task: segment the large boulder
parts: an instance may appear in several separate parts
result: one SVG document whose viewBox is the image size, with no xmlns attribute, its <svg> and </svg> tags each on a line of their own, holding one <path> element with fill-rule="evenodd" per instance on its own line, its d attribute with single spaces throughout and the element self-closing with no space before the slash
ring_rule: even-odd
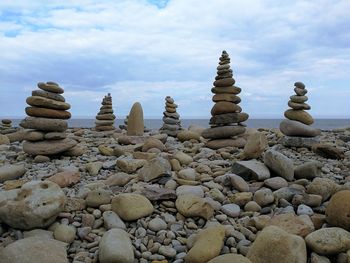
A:
<svg viewBox="0 0 350 263">
<path fill-rule="evenodd" d="M 307 258 L 306 247 L 304 239 L 300 237 L 286 232 L 278 227 L 274 226 L 268 226 L 262 230 L 255 240 L 248 253 L 246 257 L 255 263 L 264 263 L 268 262 L 279 263 L 291 262 L 296 263 L 307 263 Z"/>
<path fill-rule="evenodd" d="M 144 133 L 144 127 L 143 110 L 141 104 L 138 102 L 136 102 L 132 107 L 129 114 L 127 130 L 127 135 L 130 136 L 142 136 Z"/>
<path fill-rule="evenodd" d="M 214 226 L 200 231 L 195 238 L 195 241 L 193 246 L 190 250 L 185 257 L 185 263 L 200 263 L 207 262 L 212 259 L 219 255 L 224 243 L 225 231 L 225 227 L 220 225 L 218 226 Z"/>
<path fill-rule="evenodd" d="M 327 206 L 326 211 L 326 219 L 327 221 L 330 225 L 340 227 L 350 231 L 350 190 L 344 190 L 336 193 L 332 196 Z"/>
<path fill-rule="evenodd" d="M 55 220 L 57 216 L 64 208 L 66 197 L 64 193 L 58 185 L 50 181 L 32 181 L 25 184 L 19 189 L 0 192 L 0 222 L 3 222 L 14 228 L 22 229 L 43 228 L 48 226 Z"/>
<path fill-rule="evenodd" d="M 113 228 L 106 232 L 103 236 L 99 244 L 99 263 L 114 263 L 116 262 L 121 263 L 134 263 L 134 256 L 133 247 L 128 233 L 121 229 Z"/>
<path fill-rule="evenodd" d="M 27 237 L 10 244 L 4 248 L 0 250 L 0 259 L 1 263 L 61 263 L 68 263 L 66 248 L 66 243 L 56 240 L 47 238 L 31 237 Z"/>
</svg>

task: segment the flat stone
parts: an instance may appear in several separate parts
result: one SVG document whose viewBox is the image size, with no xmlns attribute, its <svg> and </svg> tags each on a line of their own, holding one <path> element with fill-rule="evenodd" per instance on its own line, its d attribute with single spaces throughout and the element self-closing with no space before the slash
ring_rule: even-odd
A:
<svg viewBox="0 0 350 263">
<path fill-rule="evenodd" d="M 294 86 L 298 88 L 303 89 L 305 88 L 305 84 L 301 82 L 296 82 L 295 81 Z"/>
<path fill-rule="evenodd" d="M 237 104 L 239 104 L 241 101 L 240 97 L 237 96 L 229 93 L 220 93 L 222 94 L 217 94 L 212 97 L 213 102 L 226 101 L 231 102 Z"/>
<path fill-rule="evenodd" d="M 23 144 L 23 151 L 29 154 L 34 156 L 39 155 L 54 155 L 59 154 L 68 150 L 72 148 L 77 145 L 77 142 L 74 140 L 66 138 L 67 139 L 57 140 L 43 141 L 33 142 L 25 141 Z"/>
<path fill-rule="evenodd" d="M 145 217 L 153 213 L 154 209 L 153 205 L 151 203 L 147 198 L 143 196 L 138 194 L 123 193 L 118 195 L 112 199 L 112 211 L 116 212 L 123 220 L 129 221 L 133 221 L 143 217 Z"/>
<path fill-rule="evenodd" d="M 153 231 L 158 232 L 158 231 L 167 229 L 167 223 L 162 219 L 158 217 L 157 218 L 153 218 L 148 224 L 148 229 L 152 230 Z"/>
<path fill-rule="evenodd" d="M 113 126 L 107 126 L 109 125 L 105 126 L 97 126 L 94 128 L 98 131 L 111 131 L 115 129 Z"/>
<path fill-rule="evenodd" d="M 240 207 L 238 205 L 234 204 L 226 204 L 221 207 L 221 211 L 228 216 L 234 218 L 239 216 L 240 214 Z"/>
<path fill-rule="evenodd" d="M 246 129 L 242 126 L 221 126 L 219 127 L 209 128 L 205 130 L 202 132 L 202 136 L 207 139 L 216 139 L 229 138 L 244 133 Z"/>
<path fill-rule="evenodd" d="M 55 175 L 49 177 L 47 180 L 51 181 L 55 183 L 61 187 L 66 187 L 71 186 L 79 182 L 81 177 L 80 178 L 80 173 L 76 171 L 63 171 L 65 172 L 61 172 L 54 174 Z"/>
<path fill-rule="evenodd" d="M 236 189 L 241 192 L 248 192 L 249 190 L 249 186 L 248 184 L 242 177 L 235 174 L 226 174 L 226 175 L 230 180 L 232 186 Z"/>
<path fill-rule="evenodd" d="M 26 114 L 33 117 L 54 118 L 52 119 L 69 119 L 71 116 L 70 112 L 61 110 L 50 109 L 37 107 L 26 107 L 25 110 Z"/>
<path fill-rule="evenodd" d="M 31 105 L 30 106 L 46 108 L 50 109 L 63 110 L 69 110 L 71 106 L 68 103 L 54 100 L 43 97 L 37 96 L 31 96 L 26 99 L 27 104 Z"/>
<path fill-rule="evenodd" d="M 110 192 L 106 190 L 102 189 L 98 189 L 88 192 L 86 199 L 86 203 L 88 207 L 92 207 L 97 208 L 101 205 L 105 204 L 109 204 L 111 201 L 111 197 L 112 197 Z"/>
<path fill-rule="evenodd" d="M 198 133 L 191 131 L 187 130 L 183 130 L 181 131 L 177 134 L 177 138 L 182 142 L 192 140 L 192 139 L 195 140 L 199 141 L 200 139 L 200 135 Z"/>
<path fill-rule="evenodd" d="M 297 103 L 290 101 L 288 102 L 288 106 L 295 110 L 309 110 L 311 109 L 310 105 L 309 105 L 305 103 Z"/>
<path fill-rule="evenodd" d="M 274 172 L 288 181 L 292 181 L 294 178 L 294 166 L 293 161 L 286 156 L 274 150 L 267 150 L 269 151 L 265 152 L 264 159 L 264 164 L 268 167 Z"/>
<path fill-rule="evenodd" d="M 292 95 L 291 97 L 290 95 L 290 100 L 295 103 L 303 103 L 307 101 L 308 99 L 308 97 L 306 96 Z"/>
<path fill-rule="evenodd" d="M 103 216 L 104 221 L 104 225 L 107 230 L 109 230 L 113 228 L 117 228 L 121 229 L 126 230 L 126 226 L 124 222 L 122 220 L 115 212 L 111 211 L 105 211 L 102 216 Z"/>
<path fill-rule="evenodd" d="M 238 138 L 236 139 L 216 139 L 208 141 L 205 145 L 209 148 L 211 149 L 215 149 L 215 150 L 227 147 L 233 147 L 242 148 L 245 146 L 246 142 L 247 141 L 243 138 Z"/>
<path fill-rule="evenodd" d="M 114 120 L 95 120 L 96 127 L 97 126 L 113 126 L 114 124 Z"/>
<path fill-rule="evenodd" d="M 51 92 L 42 90 L 33 90 L 32 92 L 32 96 L 38 96 L 54 100 L 58 101 L 65 102 L 65 98 L 61 95 L 56 93 Z"/>
<path fill-rule="evenodd" d="M 99 114 L 101 115 L 96 115 L 96 119 L 99 120 L 113 120 L 117 117 L 113 114 Z"/>
<path fill-rule="evenodd" d="M 216 87 L 224 87 L 231 86 L 235 84 L 235 80 L 232 78 L 226 78 L 218 80 L 217 80 L 213 82 L 213 85 Z"/>
<path fill-rule="evenodd" d="M 116 166 L 122 171 L 128 173 L 132 173 L 136 172 L 139 168 L 143 167 L 146 163 L 146 161 L 141 159 L 119 158 L 121 159 L 117 159 Z"/>
<path fill-rule="evenodd" d="M 248 161 L 239 161 L 234 163 L 231 170 L 234 174 L 241 176 L 244 180 L 248 181 L 253 180 L 262 181 L 266 179 L 270 178 L 270 172 L 269 170 L 263 163 L 256 160 L 252 160 Z"/>
<path fill-rule="evenodd" d="M 163 122 L 167 124 L 174 124 L 178 125 L 180 123 L 179 119 L 172 118 L 168 117 L 163 117 Z"/>
<path fill-rule="evenodd" d="M 214 210 L 212 206 L 203 198 L 201 198 L 192 194 L 186 194 L 178 196 L 178 197 L 175 204 L 177 209 L 179 213 L 186 217 L 197 217 L 195 216 L 201 217 L 207 220 L 208 219 L 212 217 L 214 213 Z"/>
<path fill-rule="evenodd" d="M 0 249 L 0 253 L 1 263 L 61 263 L 68 263 L 68 258 L 66 250 L 66 243 L 52 239 L 43 238 L 35 237 L 29 237 L 22 239 L 18 240 L 10 244 L 1 250 Z"/>
<path fill-rule="evenodd" d="M 308 180 L 312 179 L 316 177 L 320 177 L 322 174 L 321 169 L 323 166 L 321 162 L 317 161 L 310 161 L 295 167 L 294 174 L 295 178 L 298 179 L 308 179 Z"/>
<path fill-rule="evenodd" d="M 186 185 L 182 185 L 176 188 L 176 194 L 177 196 L 189 194 L 194 195 L 198 197 L 203 198 L 204 196 L 204 192 L 202 188 L 203 187 L 197 186 Z"/>
<path fill-rule="evenodd" d="M 268 187 L 273 190 L 277 190 L 284 187 L 288 187 L 288 183 L 284 178 L 280 177 L 271 177 L 273 178 L 266 179 L 264 182 L 264 184 Z"/>
<path fill-rule="evenodd" d="M 104 233 L 99 244 L 99 263 L 110 263 L 114 262 L 123 263 L 134 263 L 134 253 L 132 244 L 129 235 L 126 231 L 117 228 L 113 228 Z"/>
<path fill-rule="evenodd" d="M 49 181 L 32 181 L 24 184 L 21 188 L 7 191 L 2 191 L 0 194 L 0 220 L 13 228 L 22 229 L 44 228 L 53 223 L 59 213 L 63 210 L 66 199 L 65 195 L 58 185 Z"/>
<path fill-rule="evenodd" d="M 64 93 L 64 90 L 60 87 L 59 87 L 57 83 L 52 82 L 48 82 L 44 83 L 43 82 L 39 82 L 37 85 L 39 88 L 45 91 L 46 91 L 54 93 L 60 94 Z"/>
<path fill-rule="evenodd" d="M 153 201 L 169 200 L 173 200 L 176 199 L 176 194 L 174 190 L 165 188 L 160 188 L 159 186 L 153 185 L 145 185 L 140 192 L 143 196 L 145 196 L 148 200 Z"/>
<path fill-rule="evenodd" d="M 17 179 L 24 175 L 26 172 L 26 170 L 25 165 L 21 164 L 17 165 L 6 164 L 8 165 L 2 165 L 0 168 L 0 183 L 2 183 L 8 180 L 12 180 Z"/>
<path fill-rule="evenodd" d="M 311 115 L 308 113 L 302 110 L 296 110 L 290 109 L 286 111 L 285 111 L 284 115 L 287 119 L 292 120 L 298 121 L 303 123 L 307 125 L 310 125 L 314 123 L 314 121 Z"/>
<path fill-rule="evenodd" d="M 288 120 L 283 120 L 280 124 L 280 129 L 283 134 L 289 136 L 309 137 L 315 137 L 321 134 L 321 130 L 312 127 L 301 122 L 287 119 Z"/>
<path fill-rule="evenodd" d="M 221 114 L 230 113 L 237 113 L 242 111 L 241 107 L 239 105 L 229 102 L 225 101 L 222 101 L 215 103 L 212 109 L 211 110 L 211 115 L 213 116 Z"/>
<path fill-rule="evenodd" d="M 237 113 L 237 112 L 235 113 L 228 113 L 216 115 L 211 117 L 210 121 L 210 125 L 226 125 L 236 123 L 240 123 L 245 121 L 248 120 L 249 116 L 247 113 L 241 112 Z"/>
<path fill-rule="evenodd" d="M 185 263 L 196 263 L 207 262 L 216 257 L 219 256 L 221 250 L 224 244 L 225 232 L 225 227 L 220 225 L 218 226 L 213 226 L 206 229 L 200 231 L 195 238 L 195 241 L 193 246 L 189 251 L 185 257 Z"/>
<path fill-rule="evenodd" d="M 234 86 L 229 86 L 225 87 L 213 87 L 211 90 L 212 93 L 219 94 L 225 93 L 234 94 L 236 95 L 240 93 L 241 92 L 241 88 Z"/>
<path fill-rule="evenodd" d="M 55 229 L 53 234 L 56 240 L 58 240 L 69 244 L 73 242 L 75 238 L 76 231 L 75 227 L 61 224 L 59 224 Z"/>
<path fill-rule="evenodd" d="M 308 90 L 307 92 L 307 89 L 300 89 L 302 88 L 295 87 L 294 89 L 295 93 L 299 96 L 303 96 L 307 94 Z"/>
<path fill-rule="evenodd" d="M 338 227 L 332 227 L 330 228 L 323 228 L 315 231 L 306 236 L 305 240 L 308 247 L 313 251 L 321 255 L 327 255 L 338 254 L 342 252 L 345 252 L 350 249 L 350 232 Z"/>
<path fill-rule="evenodd" d="M 44 139 L 49 140 L 56 140 L 65 139 L 67 136 L 67 134 L 63 132 L 49 132 L 44 135 Z"/>
<path fill-rule="evenodd" d="M 33 129 L 43 131 L 48 131 L 48 132 L 52 131 L 57 132 L 61 132 L 65 131 L 68 127 L 68 125 L 66 121 L 61 119 L 50 119 L 46 118 L 30 117 L 26 117 L 25 119 L 21 121 L 20 126 L 27 129 Z"/>
<path fill-rule="evenodd" d="M 299 137 L 285 136 L 281 139 L 280 143 L 286 147 L 305 148 L 312 148 L 312 146 L 319 143 L 320 141 L 320 139 L 316 137 Z"/>
</svg>

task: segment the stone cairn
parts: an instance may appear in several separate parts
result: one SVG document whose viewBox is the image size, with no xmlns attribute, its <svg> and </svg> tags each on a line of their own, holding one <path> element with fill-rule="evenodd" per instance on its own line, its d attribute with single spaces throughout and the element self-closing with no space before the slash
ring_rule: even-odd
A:
<svg viewBox="0 0 350 263">
<path fill-rule="evenodd" d="M 160 130 L 161 130 L 161 133 L 165 133 L 170 136 L 176 137 L 178 132 L 181 130 L 181 126 L 179 118 L 180 118 L 180 115 L 176 112 L 177 104 L 174 103 L 174 99 L 169 96 L 168 95 L 165 99 L 166 103 L 165 104 L 165 110 L 163 113 L 163 121 L 164 123 Z"/>
<path fill-rule="evenodd" d="M 70 110 L 70 104 L 66 103 L 65 98 L 61 95 L 65 92 L 56 82 L 49 82 L 45 83 L 41 82 L 37 84 L 40 89 L 32 91 L 32 96 L 28 97 L 26 101 L 30 107 L 26 107 L 25 111 L 28 116 L 20 124 L 20 126 L 26 129 L 30 129 L 26 134 L 24 139 L 23 148 L 24 152 L 34 156 L 39 155 L 47 156 L 60 154 L 73 148 L 77 143 L 76 141 L 68 138 L 65 132 L 68 127 L 67 119 L 71 118 L 71 114 L 66 110 Z"/>
<path fill-rule="evenodd" d="M 95 123 L 96 125 L 95 129 L 98 131 L 107 131 L 114 130 L 114 124 L 116 116 L 113 113 L 112 102 L 112 98 L 110 93 L 103 98 L 102 104 L 101 102 L 102 105 L 98 114 L 97 114 Z"/>
<path fill-rule="evenodd" d="M 207 142 L 207 147 L 214 149 L 217 149 L 229 146 L 238 147 L 244 147 L 246 141 L 241 137 L 235 137 L 244 133 L 246 129 L 242 123 L 248 119 L 249 115 L 243 112 L 239 104 L 241 100 L 238 95 L 241 91 L 241 88 L 234 86 L 235 82 L 232 71 L 230 68 L 230 59 L 227 52 L 223 50 L 217 69 L 217 75 L 213 84 L 214 86 L 211 91 L 215 94 L 212 99 L 215 104 L 214 105 L 211 111 L 212 116 L 210 120 L 211 128 L 205 130 L 202 134 L 202 136 L 207 139 L 211 139 Z"/>
<path fill-rule="evenodd" d="M 302 138 L 311 138 L 320 135 L 321 130 L 309 126 L 314 123 L 314 120 L 310 114 L 305 111 L 312 109 L 306 102 L 308 99 L 307 95 L 307 90 L 302 82 L 295 82 L 294 87 L 295 95 L 290 96 L 290 100 L 288 101 L 288 105 L 291 109 L 285 111 L 284 115 L 287 119 L 282 121 L 280 124 L 280 130 L 284 135 L 294 137 L 300 137 L 299 142 L 300 146 L 305 146 L 302 142 Z M 293 145 L 289 146 L 296 146 L 296 139 L 286 138 L 283 143 L 288 146 L 291 141 L 294 141 Z M 304 142 L 309 141 L 310 144 L 313 140 L 304 139 Z"/>
<path fill-rule="evenodd" d="M 133 105 L 128 116 L 127 127 L 127 135 L 130 136 L 143 136 L 144 134 L 144 125 L 143 110 L 141 104 L 138 102 L 137 102 L 133 104 Z"/>
<path fill-rule="evenodd" d="M 0 130 L 0 134 L 7 134 L 12 133 L 16 131 L 17 131 L 17 129 L 13 127 L 12 126 L 12 121 L 9 119 L 4 119 L 2 120 L 1 121 Z"/>
<path fill-rule="evenodd" d="M 123 130 L 126 130 L 127 129 L 128 121 L 129 116 L 127 115 L 124 120 L 124 124 L 119 125 L 119 128 Z"/>
</svg>

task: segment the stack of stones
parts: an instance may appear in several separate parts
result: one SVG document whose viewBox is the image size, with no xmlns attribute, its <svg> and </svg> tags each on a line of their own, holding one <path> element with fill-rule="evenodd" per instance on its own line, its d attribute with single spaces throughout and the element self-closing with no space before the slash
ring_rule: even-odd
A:
<svg viewBox="0 0 350 263">
<path fill-rule="evenodd" d="M 124 120 L 124 124 L 119 125 L 119 128 L 123 130 L 123 129 L 126 130 L 127 129 L 128 121 L 129 116 L 127 115 Z"/>
<path fill-rule="evenodd" d="M 67 111 L 71 106 L 65 102 L 65 98 L 61 95 L 64 91 L 56 82 L 49 82 L 45 83 L 41 82 L 38 85 L 39 89 L 32 92 L 32 96 L 28 97 L 26 101 L 30 106 L 25 109 L 28 116 L 19 125 L 26 129 L 31 129 L 26 133 L 25 140 L 26 140 L 23 144 L 23 150 L 30 155 L 42 155 L 47 156 L 60 154 L 74 147 L 77 143 L 76 141 L 68 138 L 65 132 L 68 126 L 67 121 L 71 116 L 70 112 Z"/>
<path fill-rule="evenodd" d="M 12 121 L 9 119 L 5 119 L 1 120 L 0 130 L 0 134 L 6 134 L 11 133 L 16 131 L 18 129 L 13 128 L 12 125 Z"/>
<path fill-rule="evenodd" d="M 165 99 L 166 103 L 165 104 L 165 110 L 163 113 L 163 121 L 164 123 L 160 130 L 161 130 L 161 133 L 165 133 L 170 136 L 176 137 L 178 132 L 181 130 L 181 126 L 179 118 L 180 118 L 179 114 L 176 111 L 177 106 L 174 102 L 174 99 L 169 96 L 168 95 Z"/>
<path fill-rule="evenodd" d="M 242 134 L 246 131 L 243 122 L 248 119 L 249 115 L 243 112 L 239 104 L 241 100 L 238 95 L 241 91 L 241 88 L 234 86 L 235 82 L 232 71 L 230 68 L 230 59 L 227 52 L 223 50 L 217 69 L 217 75 L 213 84 L 214 86 L 211 91 L 215 94 L 212 99 L 215 104 L 214 105 L 211 111 L 212 116 L 210 120 L 211 128 L 205 130 L 202 134 L 202 136 L 207 139 L 211 139 L 207 142 L 207 147 L 214 149 L 217 149 L 229 146 L 238 147 L 244 147 L 246 141 L 241 137 L 235 137 Z"/>
<path fill-rule="evenodd" d="M 320 135 L 320 130 L 314 128 L 310 126 L 314 121 L 311 115 L 304 110 L 310 110 L 311 108 L 306 102 L 308 99 L 307 95 L 307 90 L 302 82 L 296 82 L 294 85 L 294 90 L 296 94 L 291 96 L 288 102 L 288 106 L 292 108 L 285 111 L 284 115 L 287 119 L 282 121 L 280 124 L 280 129 L 283 134 L 295 138 L 284 138 L 283 144 L 287 146 L 297 146 L 304 147 L 318 142 L 314 139 L 310 139 Z"/>
<path fill-rule="evenodd" d="M 98 114 L 97 114 L 95 123 L 96 125 L 95 129 L 98 131 L 107 131 L 114 130 L 114 122 L 116 117 L 113 113 L 112 102 L 112 98 L 109 92 L 108 95 L 104 97 L 103 102 L 102 100 L 102 105 Z"/>
</svg>

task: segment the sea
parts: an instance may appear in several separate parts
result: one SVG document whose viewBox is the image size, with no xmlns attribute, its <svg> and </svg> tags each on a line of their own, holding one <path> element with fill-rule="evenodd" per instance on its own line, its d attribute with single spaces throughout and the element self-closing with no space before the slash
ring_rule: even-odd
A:
<svg viewBox="0 0 350 263">
<path fill-rule="evenodd" d="M 315 124 L 314 122 L 313 127 L 323 130 L 331 130 L 339 128 L 345 128 L 350 127 L 350 119 L 315 119 Z M 250 119 L 245 122 L 247 126 L 251 128 L 278 128 L 280 123 L 283 119 Z M 70 128 L 91 128 L 95 126 L 95 119 L 71 119 L 67 121 Z M 203 127 L 209 127 L 209 119 L 181 119 L 181 125 L 183 128 L 187 128 L 191 125 L 197 125 Z M 145 119 L 144 122 L 146 128 L 151 129 L 159 129 L 163 123 L 162 119 Z M 124 123 L 124 119 L 116 119 L 115 128 Z M 13 126 L 17 127 L 22 119 L 12 119 L 13 122 Z"/>
</svg>

